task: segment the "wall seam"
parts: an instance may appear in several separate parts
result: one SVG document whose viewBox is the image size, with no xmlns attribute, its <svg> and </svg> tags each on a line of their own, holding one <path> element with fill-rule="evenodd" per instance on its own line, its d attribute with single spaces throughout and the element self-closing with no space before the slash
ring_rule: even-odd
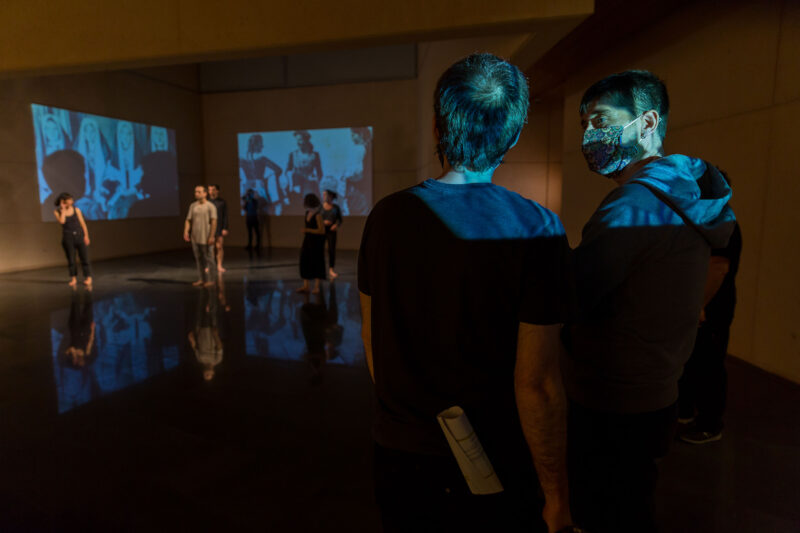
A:
<svg viewBox="0 0 800 533">
<path fill-rule="evenodd" d="M 748 356 L 753 360 L 757 359 L 756 353 L 758 334 L 758 323 L 757 318 L 759 314 L 761 292 L 764 243 L 766 231 L 767 214 L 771 177 L 772 157 L 773 153 L 772 142 L 767 142 L 766 165 L 764 192 L 762 203 L 762 212 L 761 229 L 758 241 L 758 251 L 756 255 L 757 261 L 755 271 L 757 281 L 754 290 L 754 311 L 752 319 L 752 332 Z M 771 140 L 775 130 L 774 123 L 774 110 L 776 106 L 776 100 L 780 52 L 783 29 L 783 24 L 786 5 L 786 0 L 782 0 L 778 20 L 778 28 L 773 71 L 771 104 L 768 108 L 773 111 L 769 117 L 767 139 Z"/>
</svg>

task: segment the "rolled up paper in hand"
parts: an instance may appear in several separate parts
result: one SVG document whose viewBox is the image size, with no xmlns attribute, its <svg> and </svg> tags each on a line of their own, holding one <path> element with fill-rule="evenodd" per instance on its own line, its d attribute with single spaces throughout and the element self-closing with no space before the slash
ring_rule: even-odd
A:
<svg viewBox="0 0 800 533">
<path fill-rule="evenodd" d="M 437 415 L 437 419 L 446 437 L 452 451 L 472 493 L 477 494 L 492 494 L 502 492 L 504 489 L 494 470 L 492 465 L 462 408 L 454 406 L 443 411 Z"/>
</svg>

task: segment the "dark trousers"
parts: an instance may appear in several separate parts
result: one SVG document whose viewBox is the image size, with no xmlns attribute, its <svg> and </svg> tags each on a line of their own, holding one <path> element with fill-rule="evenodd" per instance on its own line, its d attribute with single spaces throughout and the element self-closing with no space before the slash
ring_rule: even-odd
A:
<svg viewBox="0 0 800 533">
<path fill-rule="evenodd" d="M 538 492 L 538 485 L 533 479 L 529 485 L 522 487 L 505 486 L 506 491 L 493 495 L 472 495 L 453 456 L 436 456 L 417 454 L 389 449 L 376 444 L 374 463 L 375 495 L 380 512 L 383 533 L 435 533 L 475 531 L 546 533 L 547 528 L 541 516 L 543 502 Z"/>
<path fill-rule="evenodd" d="M 568 419 L 568 460 L 571 508 L 573 518 L 577 524 L 593 533 L 623 533 L 628 532 L 645 533 L 657 531 L 654 496 L 658 475 L 657 460 L 665 456 L 674 437 L 677 423 L 677 404 L 657 411 L 635 414 L 618 414 L 595 411 L 570 402 Z"/>
<path fill-rule="evenodd" d="M 332 269 L 335 267 L 336 250 L 337 232 L 329 230 L 325 232 L 328 245 L 329 268 Z"/>
<path fill-rule="evenodd" d="M 77 276 L 77 265 L 75 260 L 76 250 L 80 258 L 81 266 L 84 277 L 91 277 L 91 269 L 89 260 L 88 249 L 84 241 L 84 237 L 82 232 L 64 232 L 62 240 L 62 246 L 67 257 L 70 276 L 73 277 Z"/>
<path fill-rule="evenodd" d="M 261 247 L 261 231 L 258 216 L 246 216 L 246 223 L 248 234 L 248 243 L 247 247 L 252 249 L 252 242 L 253 232 L 255 232 L 256 238 L 256 247 L 259 248 Z"/>
<path fill-rule="evenodd" d="M 723 429 L 723 415 L 726 407 L 727 385 L 727 374 L 725 366 L 729 337 L 729 323 L 718 324 L 707 322 L 699 327 L 693 352 L 685 366 L 683 374 L 679 382 L 680 396 L 679 402 L 681 417 L 690 418 L 696 412 L 696 423 L 699 430 L 715 433 Z"/>
</svg>

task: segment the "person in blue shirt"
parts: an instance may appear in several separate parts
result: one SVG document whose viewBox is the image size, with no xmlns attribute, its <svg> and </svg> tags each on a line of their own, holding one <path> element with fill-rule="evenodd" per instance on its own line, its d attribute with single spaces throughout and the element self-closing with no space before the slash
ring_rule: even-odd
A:
<svg viewBox="0 0 800 533">
<path fill-rule="evenodd" d="M 562 361 L 569 404 L 568 434 L 571 505 L 576 521 L 593 533 L 656 532 L 654 493 L 658 473 L 655 461 L 666 454 L 676 427 L 679 378 L 692 349 L 703 304 L 705 282 L 711 248 L 726 246 L 736 220 L 728 204 L 732 191 L 715 167 L 700 159 L 677 154 L 665 155 L 663 147 L 670 104 L 664 83 L 649 71 L 627 71 L 604 78 L 586 90 L 579 107 L 583 133 L 582 150 L 590 170 L 613 181 L 618 186 L 607 195 L 583 229 L 582 239 L 574 254 L 575 279 L 580 313 L 566 336 L 568 354 Z"/>
</svg>

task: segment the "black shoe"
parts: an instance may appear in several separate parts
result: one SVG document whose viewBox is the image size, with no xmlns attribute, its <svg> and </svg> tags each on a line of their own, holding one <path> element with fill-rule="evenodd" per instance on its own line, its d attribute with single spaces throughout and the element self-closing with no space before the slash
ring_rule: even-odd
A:
<svg viewBox="0 0 800 533">
<path fill-rule="evenodd" d="M 692 444 L 703 444 L 720 440 L 722 436 L 722 432 L 720 431 L 714 432 L 701 430 L 693 426 L 679 436 L 680 439 L 685 442 Z"/>
</svg>

